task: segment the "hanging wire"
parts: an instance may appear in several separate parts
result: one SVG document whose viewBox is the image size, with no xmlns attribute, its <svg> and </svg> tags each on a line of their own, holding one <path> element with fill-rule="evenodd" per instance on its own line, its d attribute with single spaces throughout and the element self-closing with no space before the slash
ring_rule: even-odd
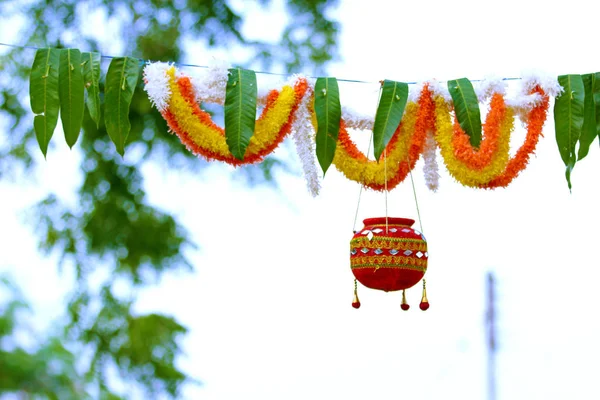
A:
<svg viewBox="0 0 600 400">
<path fill-rule="evenodd" d="M 42 49 L 41 47 L 9 44 L 0 42 L 0 46 L 23 49 L 38 50 Z M 347 79 L 337 78 L 337 81 L 344 82 L 369 84 L 380 83 L 378 82 L 353 79 Z M 295 74 L 278 73 L 265 71 L 254 71 L 255 73 L 265 75 L 279 76 L 287 78 Z M 204 65 L 181 63 L 173 63 L 174 65 L 193 68 L 200 68 L 205 69 L 210 66 Z M 123 56 L 101 55 L 101 58 L 108 59 L 112 59 L 121 57 Z M 520 80 L 523 78 L 517 77 L 509 77 L 501 79 L 505 81 L 514 80 Z M 153 61 L 139 58 L 136 58 L 142 65 Z M 480 82 L 484 79 L 471 79 L 470 82 Z M 419 82 L 413 81 L 415 82 L 405 82 L 410 85 L 415 85 Z M 313 79 L 319 78 L 314 76 L 308 76 L 308 78 Z"/>
<path fill-rule="evenodd" d="M 419 222 L 419 223 L 420 230 L 423 234 L 424 232 L 421 219 L 420 211 L 415 188 L 414 181 L 412 173 L 412 170 L 409 170 L 409 172 L 411 180 L 412 188 L 416 206 L 417 214 Z"/>
<path fill-rule="evenodd" d="M 353 227 L 353 231 L 355 234 L 356 230 L 356 224 L 359 210 L 362 192 L 363 190 L 363 185 L 360 185 L 360 189 L 359 192 L 357 205 L 354 220 Z"/>
<path fill-rule="evenodd" d="M 354 220 L 353 228 L 353 232 L 356 232 L 356 225 L 361 199 L 362 193 L 364 188 L 361 184 L 360 187 L 357 205 Z M 370 135 L 368 148 L 367 150 L 367 154 L 369 154 L 373 138 L 373 137 L 374 136 Z"/>
<path fill-rule="evenodd" d="M 386 230 L 386 234 L 388 234 L 388 196 L 387 175 L 387 159 L 386 150 L 388 149 L 384 149 L 383 156 L 384 154 L 384 173 L 385 199 L 385 212 Z"/>
</svg>

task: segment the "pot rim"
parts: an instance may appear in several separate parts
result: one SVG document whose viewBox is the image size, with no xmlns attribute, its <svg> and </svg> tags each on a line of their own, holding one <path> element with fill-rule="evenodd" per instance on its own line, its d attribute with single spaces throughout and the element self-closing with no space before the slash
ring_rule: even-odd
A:
<svg viewBox="0 0 600 400">
<path fill-rule="evenodd" d="M 363 220 L 364 226 L 377 225 L 386 225 L 386 218 L 387 220 L 387 226 L 395 225 L 408 226 L 408 227 L 412 226 L 415 222 L 415 220 L 409 218 L 391 217 L 375 217 L 371 218 L 367 218 Z"/>
</svg>

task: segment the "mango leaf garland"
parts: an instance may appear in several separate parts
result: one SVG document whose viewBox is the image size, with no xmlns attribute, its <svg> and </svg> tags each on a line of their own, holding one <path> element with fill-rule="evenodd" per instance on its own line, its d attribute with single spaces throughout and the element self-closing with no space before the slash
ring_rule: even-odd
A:
<svg viewBox="0 0 600 400">
<path fill-rule="evenodd" d="M 472 85 L 470 81 L 466 78 L 460 78 L 460 79 L 448 81 L 448 89 L 453 100 L 456 117 L 461 127 L 470 138 L 471 145 L 478 148 L 481 142 L 482 136 L 482 127 L 478 100 Z"/>
<path fill-rule="evenodd" d="M 225 137 L 228 147 L 233 156 L 242 161 L 250 140 L 254 133 L 255 127 L 256 108 L 257 100 L 257 82 L 255 72 L 239 68 L 233 68 L 229 70 L 229 76 L 226 88 L 226 95 L 224 107 Z"/>
<path fill-rule="evenodd" d="M 337 78 L 318 78 L 315 85 L 314 96 L 314 108 L 317 121 L 316 150 L 317 158 L 324 174 L 333 161 L 339 132 L 341 116 L 341 108 Z"/>
<path fill-rule="evenodd" d="M 80 132 L 83 119 L 84 107 L 84 90 L 83 77 L 81 67 L 81 52 L 77 49 L 60 49 L 59 82 L 60 114 L 64 133 L 67 144 L 71 148 L 76 142 Z"/>
<path fill-rule="evenodd" d="M 30 75 L 30 102 L 33 113 L 36 114 L 34 118 L 34 128 L 40 149 L 46 158 L 48 145 L 57 124 L 60 106 L 58 90 L 60 50 L 56 49 L 45 48 L 37 50 L 32 67 Z"/>
<path fill-rule="evenodd" d="M 556 98 L 555 103 L 554 110 L 555 130 L 557 143 L 561 157 L 566 166 L 566 177 L 568 184 L 570 190 L 572 186 L 570 179 L 571 172 L 575 164 L 576 160 L 575 148 L 580 137 L 584 120 L 584 107 L 585 93 L 583 80 L 581 75 L 562 75 L 558 77 L 559 84 L 564 88 L 564 92 Z"/>
<path fill-rule="evenodd" d="M 408 97 L 408 84 L 400 82 L 385 80 L 382 86 L 382 91 L 374 123 L 373 134 L 375 160 L 378 160 L 398 127 L 402 118 Z"/>
<path fill-rule="evenodd" d="M 87 91 L 86 103 L 91 119 L 95 122 L 97 127 L 99 127 L 100 121 L 100 93 L 99 84 L 101 68 L 100 67 L 101 57 L 100 53 L 92 52 L 81 53 L 81 57 L 84 85 Z"/>
<path fill-rule="evenodd" d="M 104 114 L 106 129 L 111 139 L 115 144 L 117 150 L 121 156 L 124 156 L 124 147 L 131 127 L 129 119 L 129 109 L 136 85 L 138 81 L 140 68 L 138 59 L 127 57 L 119 57 L 113 59 L 110 64 L 106 77 L 105 108 L 105 114 Z"/>
</svg>

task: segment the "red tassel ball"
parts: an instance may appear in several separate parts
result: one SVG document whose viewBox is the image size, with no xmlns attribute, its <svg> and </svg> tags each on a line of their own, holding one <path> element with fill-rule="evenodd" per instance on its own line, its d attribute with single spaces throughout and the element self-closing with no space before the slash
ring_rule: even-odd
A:
<svg viewBox="0 0 600 400">
<path fill-rule="evenodd" d="M 352 302 L 352 307 L 356 309 L 360 308 L 361 304 L 358 300 L 357 302 Z"/>
<path fill-rule="evenodd" d="M 429 307 L 430 306 L 428 302 L 421 302 L 419 306 L 419 307 L 422 311 L 426 311 Z"/>
<path fill-rule="evenodd" d="M 405 311 L 409 310 L 410 306 L 409 304 L 404 303 L 402 304 L 401 305 L 401 309 Z"/>
</svg>

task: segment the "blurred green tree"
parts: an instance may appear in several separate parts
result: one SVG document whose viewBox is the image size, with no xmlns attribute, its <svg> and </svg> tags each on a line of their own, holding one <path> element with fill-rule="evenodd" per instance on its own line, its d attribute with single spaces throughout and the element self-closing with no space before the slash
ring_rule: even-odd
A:
<svg viewBox="0 0 600 400">
<path fill-rule="evenodd" d="M 24 398 L 80 399 L 89 398 L 117 399 L 106 372 L 115 369 L 126 384 L 144 391 L 149 398 L 178 397 L 183 383 L 196 381 L 173 363 L 181 350 L 176 340 L 187 331 L 171 315 L 134 315 L 130 309 L 136 298 L 122 298 L 116 295 L 113 286 L 116 279 L 126 280 L 133 285 L 148 285 L 148 278 L 180 268 L 192 269 L 184 250 L 194 246 L 184 227 L 172 216 L 148 203 L 140 169 L 146 161 L 158 161 L 169 167 L 192 170 L 207 165 L 186 151 L 174 135 L 167 134 L 167 126 L 139 86 L 134 94 L 130 114 L 132 128 L 127 144 L 141 155 L 133 162 L 126 162 L 117 154 L 103 126 L 97 128 L 86 113 L 82 135 L 76 147 L 82 152 L 82 182 L 77 191 L 77 207 L 67 206 L 52 192 L 40 201 L 31 215 L 43 254 L 58 253 L 62 262 L 75 268 L 76 282 L 65 312 L 65 326 L 44 336 L 33 334 L 33 344 L 25 348 L 15 342 L 15 332 L 29 330 L 19 324 L 21 314 L 28 306 L 17 288 L 5 279 L 1 284 L 9 299 L 0 306 L 0 393 L 15 393 Z M 280 36 L 269 40 L 248 39 L 243 30 L 249 16 L 244 10 L 247 6 L 272 7 L 271 1 L 182 0 L 168 1 L 104 0 L 18 1 L 0 1 L 0 11 L 4 21 L 14 21 L 20 28 L 20 44 L 35 47 L 74 47 L 86 51 L 111 51 L 145 60 L 182 62 L 186 60 L 185 43 L 200 42 L 210 49 L 228 49 L 235 46 L 243 47 L 249 58 L 228 60 L 242 66 L 290 73 L 302 68 L 322 73 L 323 65 L 335 57 L 338 24 L 330 15 L 336 1 L 318 0 L 292 0 L 285 3 L 286 15 L 277 15 L 286 21 Z M 14 48 L 4 55 L 0 67 L 0 119 L 7 127 L 0 142 L 0 178 L 9 179 L 24 171 L 29 172 L 36 169 L 34 153 L 39 151 L 32 128 L 32 115 L 27 104 L 28 76 L 34 53 L 30 48 Z M 261 165 L 240 170 L 251 182 L 271 180 L 272 169 L 285 164 L 272 158 Z M 90 285 L 89 276 L 99 269 L 108 269 L 107 278 L 100 287 Z M 110 37 L 104 37 L 90 17 L 110 22 Z M 80 353 L 90 357 L 75 357 Z"/>
</svg>

